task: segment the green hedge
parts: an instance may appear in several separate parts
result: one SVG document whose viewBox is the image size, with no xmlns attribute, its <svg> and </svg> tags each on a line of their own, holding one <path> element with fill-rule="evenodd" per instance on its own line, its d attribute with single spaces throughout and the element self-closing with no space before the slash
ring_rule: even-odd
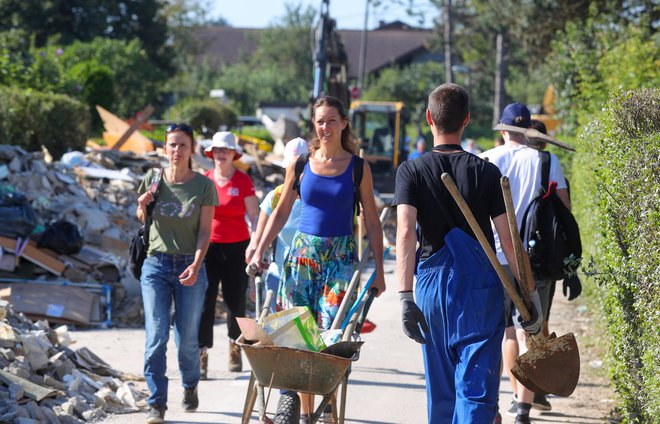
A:
<svg viewBox="0 0 660 424">
<path fill-rule="evenodd" d="M 584 130 L 580 143 L 580 151 L 574 163 L 578 194 L 575 209 L 582 226 L 583 237 L 589 240 L 589 253 L 594 256 L 588 268 L 598 285 L 597 292 L 602 302 L 610 340 L 609 364 L 612 382 L 620 397 L 620 411 L 625 423 L 660 423 L 660 89 L 642 89 L 634 91 L 619 91 L 612 95 L 604 111 Z"/>
<path fill-rule="evenodd" d="M 4 86 L 0 86 L 0 139 L 3 144 L 9 144 L 18 145 L 29 151 L 39 150 L 41 145 L 45 145 L 54 157 L 58 158 L 68 150 L 83 150 L 85 145 L 90 126 L 90 113 L 87 105 L 65 95 L 41 92 Z"/>
</svg>

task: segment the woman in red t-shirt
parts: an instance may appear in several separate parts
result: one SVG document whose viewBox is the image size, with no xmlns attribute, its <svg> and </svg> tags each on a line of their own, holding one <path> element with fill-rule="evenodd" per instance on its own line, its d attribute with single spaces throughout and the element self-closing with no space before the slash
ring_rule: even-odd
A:
<svg viewBox="0 0 660 424">
<path fill-rule="evenodd" d="M 208 356 L 207 349 L 213 347 L 213 327 L 215 319 L 215 309 L 219 286 L 221 280 L 224 303 L 228 306 L 227 321 L 230 349 L 228 370 L 236 372 L 242 371 L 242 364 L 240 347 L 234 343 L 241 333 L 235 317 L 245 317 L 248 276 L 244 273 L 245 252 L 250 242 L 250 233 L 245 218 L 246 212 L 249 218 L 251 228 L 255 230 L 259 212 L 258 203 L 252 182 L 248 175 L 236 169 L 232 162 L 242 156 L 235 136 L 229 132 L 218 132 L 213 137 L 213 142 L 205 151 L 205 155 L 214 160 L 215 167 L 204 174 L 215 183 L 218 194 L 219 202 L 214 213 L 210 243 L 205 261 L 208 278 L 208 284 L 199 332 L 200 356 L 200 379 L 206 379 L 208 371 Z"/>
</svg>

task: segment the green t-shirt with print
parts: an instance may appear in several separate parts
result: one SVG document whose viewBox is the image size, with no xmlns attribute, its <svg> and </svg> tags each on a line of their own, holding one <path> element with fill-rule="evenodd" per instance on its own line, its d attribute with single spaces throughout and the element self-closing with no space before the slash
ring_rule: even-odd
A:
<svg viewBox="0 0 660 424">
<path fill-rule="evenodd" d="M 213 181 L 196 172 L 195 176 L 185 183 L 177 184 L 171 184 L 163 177 L 160 187 L 152 218 L 152 223 L 149 233 L 149 243 L 148 256 L 158 253 L 193 255 L 196 249 L 201 207 L 208 205 L 218 206 L 217 192 Z M 145 177 L 138 189 L 138 193 L 141 194 L 147 191 L 154 176 L 154 171 L 150 170 Z"/>
</svg>

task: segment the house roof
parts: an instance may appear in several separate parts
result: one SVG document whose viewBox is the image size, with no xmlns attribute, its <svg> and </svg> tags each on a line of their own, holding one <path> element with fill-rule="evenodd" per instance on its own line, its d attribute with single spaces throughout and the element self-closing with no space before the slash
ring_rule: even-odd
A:
<svg viewBox="0 0 660 424">
<path fill-rule="evenodd" d="M 367 46 L 365 66 L 365 74 L 377 72 L 393 63 L 404 64 L 410 63 L 415 57 L 428 52 L 428 39 L 432 34 L 432 30 L 420 30 L 398 25 L 394 22 L 367 32 Z M 212 64 L 217 66 L 221 63 L 230 64 L 234 63 L 240 59 L 242 55 L 251 53 L 256 48 L 252 34 L 256 35 L 261 29 L 215 26 L 199 28 L 197 35 L 199 42 L 199 57 L 206 59 Z M 348 58 L 348 78 L 356 78 L 359 70 L 362 30 L 339 30 L 340 37 L 345 47 Z"/>
</svg>

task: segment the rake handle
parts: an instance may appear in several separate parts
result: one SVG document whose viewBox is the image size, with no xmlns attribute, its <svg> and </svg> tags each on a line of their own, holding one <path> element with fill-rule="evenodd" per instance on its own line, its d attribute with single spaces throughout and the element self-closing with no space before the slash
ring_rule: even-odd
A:
<svg viewBox="0 0 660 424">
<path fill-rule="evenodd" d="M 442 181 L 456 202 L 467 221 L 469 225 L 486 254 L 499 277 L 505 289 L 511 298 L 516 307 L 520 313 L 524 321 L 531 321 L 531 316 L 502 266 L 499 262 L 493 250 L 476 220 L 469 207 L 461 195 L 453 180 L 449 174 L 443 173 L 441 177 Z"/>
</svg>

